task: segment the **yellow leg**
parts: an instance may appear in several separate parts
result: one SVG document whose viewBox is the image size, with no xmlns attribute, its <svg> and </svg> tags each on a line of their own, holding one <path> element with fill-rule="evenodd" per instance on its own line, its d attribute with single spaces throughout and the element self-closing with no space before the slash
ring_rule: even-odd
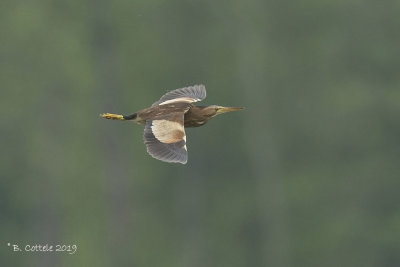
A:
<svg viewBox="0 0 400 267">
<path fill-rule="evenodd" d="M 123 116 L 124 115 L 115 114 L 107 113 L 103 113 L 105 114 L 101 114 L 100 116 L 107 119 L 118 120 L 125 120 Z"/>
</svg>

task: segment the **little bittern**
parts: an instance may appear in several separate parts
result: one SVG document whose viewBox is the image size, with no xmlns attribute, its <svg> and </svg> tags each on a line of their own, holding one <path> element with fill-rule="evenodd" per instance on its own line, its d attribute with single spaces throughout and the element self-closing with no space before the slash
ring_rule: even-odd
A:
<svg viewBox="0 0 400 267">
<path fill-rule="evenodd" d="M 205 99 L 206 95 L 206 90 L 204 85 L 196 85 L 171 91 L 162 96 L 159 101 L 155 102 L 151 107 L 142 110 L 130 115 L 122 115 L 107 113 L 101 114 L 102 118 L 117 120 L 128 120 L 145 125 L 144 136 L 144 143 L 146 144 L 148 153 L 153 157 L 162 161 L 186 164 L 188 158 L 187 153 L 185 127 L 198 127 L 204 125 L 210 119 L 219 114 L 244 109 L 240 107 L 226 107 L 214 105 L 206 106 L 197 106 L 192 103 Z"/>
</svg>

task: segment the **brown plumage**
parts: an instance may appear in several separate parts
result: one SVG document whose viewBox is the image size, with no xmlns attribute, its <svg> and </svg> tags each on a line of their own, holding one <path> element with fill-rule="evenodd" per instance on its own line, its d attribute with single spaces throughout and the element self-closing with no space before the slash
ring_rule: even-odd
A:
<svg viewBox="0 0 400 267">
<path fill-rule="evenodd" d="M 146 144 L 148 153 L 155 158 L 167 162 L 176 162 L 186 164 L 187 160 L 187 153 L 185 127 L 198 127 L 203 125 L 214 116 L 224 113 L 244 109 L 240 107 L 224 107 L 215 105 L 205 106 L 197 106 L 192 103 L 203 100 L 206 96 L 206 91 L 204 85 L 196 85 L 171 91 L 162 96 L 159 101 L 155 102 L 151 107 L 142 110 L 130 115 L 122 115 L 107 113 L 101 115 L 103 118 L 117 120 L 130 120 L 145 125 L 144 136 L 144 143 Z"/>
</svg>

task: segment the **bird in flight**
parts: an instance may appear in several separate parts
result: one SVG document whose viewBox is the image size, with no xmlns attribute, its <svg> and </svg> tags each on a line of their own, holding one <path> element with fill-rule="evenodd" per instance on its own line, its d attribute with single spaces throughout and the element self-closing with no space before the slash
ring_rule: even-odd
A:
<svg viewBox="0 0 400 267">
<path fill-rule="evenodd" d="M 206 99 L 206 90 L 204 85 L 196 85 L 174 90 L 169 92 L 164 95 L 150 107 L 139 111 L 130 115 L 123 115 L 107 113 L 101 114 L 101 117 L 108 119 L 126 121 L 133 121 L 137 123 L 145 125 L 144 134 L 144 142 L 147 148 L 147 152 L 153 157 L 157 159 L 165 162 L 186 164 L 188 159 L 185 129 L 187 127 L 198 127 L 204 125 L 209 120 L 217 115 L 228 112 L 242 110 L 242 107 L 226 107 L 214 105 L 206 106 L 197 106 L 192 103 Z"/>
</svg>

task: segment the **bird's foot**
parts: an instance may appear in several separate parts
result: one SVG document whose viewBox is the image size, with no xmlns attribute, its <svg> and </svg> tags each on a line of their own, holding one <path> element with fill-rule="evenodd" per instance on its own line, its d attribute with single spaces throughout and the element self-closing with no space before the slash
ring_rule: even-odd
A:
<svg viewBox="0 0 400 267">
<path fill-rule="evenodd" d="M 123 115 L 116 114 L 106 113 L 102 113 L 104 114 L 99 115 L 103 118 L 115 120 L 124 120 L 124 119 Z"/>
</svg>

